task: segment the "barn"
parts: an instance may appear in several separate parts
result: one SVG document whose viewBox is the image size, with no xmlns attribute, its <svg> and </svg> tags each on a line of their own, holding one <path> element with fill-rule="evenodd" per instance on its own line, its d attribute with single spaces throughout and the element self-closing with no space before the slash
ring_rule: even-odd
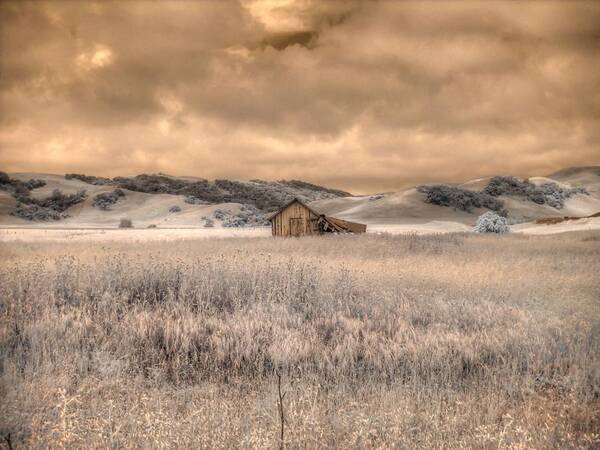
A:
<svg viewBox="0 0 600 450">
<path fill-rule="evenodd" d="M 327 216 L 318 212 L 295 197 L 294 199 L 275 213 L 269 218 L 272 228 L 272 234 L 275 236 L 293 236 L 316 235 L 330 232 L 335 233 L 362 233 L 366 232 L 366 225 L 335 218 Z"/>
</svg>

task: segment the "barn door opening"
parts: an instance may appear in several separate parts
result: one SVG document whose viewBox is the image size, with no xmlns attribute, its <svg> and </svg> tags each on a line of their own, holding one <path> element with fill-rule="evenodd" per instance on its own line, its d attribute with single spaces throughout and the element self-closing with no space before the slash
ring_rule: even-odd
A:
<svg viewBox="0 0 600 450">
<path fill-rule="evenodd" d="M 290 235 L 293 236 L 301 236 L 304 234 L 303 219 L 301 218 L 291 218 L 289 219 L 290 225 Z"/>
</svg>

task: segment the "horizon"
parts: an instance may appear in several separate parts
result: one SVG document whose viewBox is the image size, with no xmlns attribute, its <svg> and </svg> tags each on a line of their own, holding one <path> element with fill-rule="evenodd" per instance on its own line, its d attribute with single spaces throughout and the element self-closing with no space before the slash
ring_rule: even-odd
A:
<svg viewBox="0 0 600 450">
<path fill-rule="evenodd" d="M 4 1 L 0 5 L 0 168 L 8 172 L 79 173 L 112 177 L 126 173 L 185 173 L 208 179 L 270 180 L 295 179 L 359 194 L 393 191 L 429 182 L 456 183 L 493 175 L 544 176 L 568 167 L 600 165 L 600 103 L 597 92 L 600 79 L 597 25 L 600 21 L 600 3 L 582 1 L 522 3 L 517 10 L 511 2 L 339 2 L 250 0 L 219 2 L 152 2 L 134 1 L 125 3 L 44 1 L 36 2 Z"/>
<path fill-rule="evenodd" d="M 576 169 L 581 169 L 600 168 L 600 167 L 600 166 L 571 166 L 562 168 L 550 173 L 525 176 L 510 174 L 476 175 L 471 178 L 452 182 L 447 182 L 444 184 L 453 185 L 458 185 L 469 182 L 482 180 L 496 176 L 516 176 L 523 179 L 534 178 L 544 178 L 549 177 L 559 172 Z M 119 174 L 112 176 L 107 176 L 107 178 L 124 177 L 135 177 L 141 175 L 163 176 L 182 179 L 191 178 L 205 179 L 209 181 L 214 181 L 220 178 L 214 178 L 210 179 L 196 175 L 185 175 L 160 172 L 145 172 L 133 174 Z M 231 178 L 227 180 L 247 182 L 256 180 L 270 182 L 293 181 L 301 181 L 316 184 L 309 181 L 300 179 L 267 179 Z M 445 183 L 434 179 L 429 179 L 416 184 L 400 186 L 395 191 L 400 191 L 417 187 L 420 185 L 426 185 L 443 184 Z M 10 175 L 17 175 L 34 176 L 39 175 L 64 176 L 69 173 L 31 172 L 22 171 L 24 172 L 6 172 Z M 391 193 L 395 190 L 389 191 L 375 191 L 363 192 L 346 190 L 346 192 L 354 196 L 361 196 L 385 193 Z M 336 186 L 328 185 L 319 185 L 316 186 L 332 189 L 345 190 Z M 100 176 L 93 173 L 83 173 L 80 175 L 95 176 Z"/>
</svg>

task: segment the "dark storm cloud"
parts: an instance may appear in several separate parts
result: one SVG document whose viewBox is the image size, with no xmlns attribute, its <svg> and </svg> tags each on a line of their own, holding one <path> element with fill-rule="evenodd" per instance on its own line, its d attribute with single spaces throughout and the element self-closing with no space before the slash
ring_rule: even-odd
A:
<svg viewBox="0 0 600 450">
<path fill-rule="evenodd" d="M 383 2 L 253 0 L 216 2 L 1 2 L 0 9 L 0 164 L 6 170 L 55 172 L 84 171 L 108 175 L 146 171 L 157 171 L 213 177 L 264 178 L 300 178 L 357 191 L 382 191 L 427 180 L 455 181 L 492 173 L 542 174 L 564 166 L 600 163 L 600 3 L 590 2 L 506 2 Z"/>
<path fill-rule="evenodd" d="M 315 47 L 318 36 L 318 32 L 314 31 L 297 31 L 293 32 L 286 32 L 274 33 L 261 41 L 261 47 L 264 48 L 270 46 L 278 50 L 283 50 L 292 45 L 299 45 L 310 49 Z"/>
</svg>

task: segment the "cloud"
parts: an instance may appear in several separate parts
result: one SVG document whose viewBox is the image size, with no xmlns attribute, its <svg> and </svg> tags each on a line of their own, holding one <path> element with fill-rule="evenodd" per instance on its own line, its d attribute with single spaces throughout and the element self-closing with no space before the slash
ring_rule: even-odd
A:
<svg viewBox="0 0 600 450">
<path fill-rule="evenodd" d="M 262 1 L 162 2 L 149 9 L 144 2 L 2 2 L 0 10 L 0 167 L 14 171 L 88 172 L 103 175 L 156 171 L 222 178 L 298 178 L 360 192 L 389 190 L 426 181 L 455 181 L 499 173 L 523 175 L 543 174 L 568 165 L 600 164 L 600 58 L 598 54 L 600 5 L 592 2 L 529 2 L 517 8 L 507 2 L 325 2 L 304 0 Z"/>
<path fill-rule="evenodd" d="M 314 31 L 298 31 L 296 32 L 286 32 L 274 33 L 263 39 L 260 44 L 260 47 L 264 48 L 269 46 L 277 50 L 283 50 L 292 45 L 298 45 L 310 49 L 315 48 L 318 37 L 318 32 Z"/>
<path fill-rule="evenodd" d="M 109 47 L 101 44 L 95 44 L 92 49 L 83 52 L 78 55 L 76 59 L 76 65 L 82 69 L 88 71 L 101 68 L 109 65 L 113 63 L 114 57 L 113 53 Z"/>
</svg>

